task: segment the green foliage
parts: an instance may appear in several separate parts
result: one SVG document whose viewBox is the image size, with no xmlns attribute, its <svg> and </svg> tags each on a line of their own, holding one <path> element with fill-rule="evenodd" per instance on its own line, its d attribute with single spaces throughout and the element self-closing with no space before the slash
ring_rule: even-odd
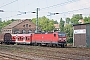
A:
<svg viewBox="0 0 90 60">
<path fill-rule="evenodd" d="M 73 43 L 73 38 L 72 37 L 68 37 L 67 43 Z"/>
<path fill-rule="evenodd" d="M 66 18 L 66 23 L 69 24 L 70 22 L 70 18 Z"/>
<path fill-rule="evenodd" d="M 42 18 L 41 16 L 38 20 L 38 25 L 42 30 L 43 31 L 53 31 L 54 27 L 54 20 L 50 20 L 44 16 Z M 35 25 L 36 23 L 36 18 L 33 18 L 32 21 Z"/>
<path fill-rule="evenodd" d="M 54 24 L 58 24 L 57 19 L 56 21 L 55 19 Z"/>
<path fill-rule="evenodd" d="M 67 24 L 66 26 L 65 24 L 64 31 L 65 32 L 66 32 L 67 37 L 67 41 L 68 43 L 72 43 L 73 41 L 73 26 L 71 24 Z"/>
<path fill-rule="evenodd" d="M 55 21 L 51 20 L 50 21 L 48 24 L 48 29 L 46 30 L 50 31 L 53 31 L 55 27 L 54 26 L 54 22 Z"/>
<path fill-rule="evenodd" d="M 13 22 L 12 20 L 7 20 L 9 21 L 4 22 L 6 21 L 2 22 L 3 23 L 2 27 L 4 27 Z"/>
<path fill-rule="evenodd" d="M 1 34 L 1 30 L 3 25 L 1 21 L 0 22 L 0 32 Z"/>
<path fill-rule="evenodd" d="M 84 17 L 84 22 L 88 22 L 88 18 L 86 17 Z"/>
<path fill-rule="evenodd" d="M 75 14 L 77 15 L 73 15 L 71 19 L 71 23 L 76 24 L 80 24 L 77 22 L 81 19 L 83 19 L 82 14 Z"/>
<path fill-rule="evenodd" d="M 90 23 L 90 15 L 88 18 L 88 23 Z"/>
<path fill-rule="evenodd" d="M 86 17 L 84 17 L 84 22 L 86 23 L 90 23 L 90 16 Z"/>
<path fill-rule="evenodd" d="M 64 32 L 64 25 L 65 21 L 63 21 L 62 17 L 60 20 L 60 31 L 63 32 Z"/>
<path fill-rule="evenodd" d="M 16 20 L 13 19 L 11 20 L 1 22 L 3 21 L 0 21 L 0 32 L 1 34 L 1 29 L 14 21 Z"/>
<path fill-rule="evenodd" d="M 36 23 L 36 18 L 33 18 L 32 21 L 35 25 Z"/>
</svg>

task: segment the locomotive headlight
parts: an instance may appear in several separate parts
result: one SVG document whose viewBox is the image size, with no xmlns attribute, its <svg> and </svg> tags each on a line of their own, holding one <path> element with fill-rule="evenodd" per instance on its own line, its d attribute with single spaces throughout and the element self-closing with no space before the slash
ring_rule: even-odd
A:
<svg viewBox="0 0 90 60">
<path fill-rule="evenodd" d="M 63 40 L 66 40 L 66 38 L 63 38 Z"/>
<path fill-rule="evenodd" d="M 63 38 L 64 41 L 66 41 L 66 38 Z"/>
</svg>

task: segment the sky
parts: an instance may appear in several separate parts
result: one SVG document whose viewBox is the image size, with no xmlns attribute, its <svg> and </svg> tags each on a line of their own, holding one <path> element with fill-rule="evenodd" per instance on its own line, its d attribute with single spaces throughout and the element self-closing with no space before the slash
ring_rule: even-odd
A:
<svg viewBox="0 0 90 60">
<path fill-rule="evenodd" d="M 38 17 L 46 16 L 47 18 L 57 20 L 59 22 L 61 17 L 62 18 L 65 20 L 65 18 L 70 17 L 70 19 L 73 15 L 74 14 L 82 14 L 85 18 L 85 16 L 89 16 L 90 14 L 90 0 L 0 0 L 0 10 L 2 10 L 5 12 L 0 12 L 0 18 L 2 18 L 2 21 L 6 21 L 12 19 L 29 19 L 36 18 L 36 13 L 32 13 L 32 12 L 36 12 L 36 9 L 39 8 L 38 15 Z M 58 14 L 52 15 L 54 14 L 53 13 L 60 13 Z M 26 14 L 23 13 L 26 12 Z M 51 12 L 52 14 L 50 15 Z"/>
</svg>

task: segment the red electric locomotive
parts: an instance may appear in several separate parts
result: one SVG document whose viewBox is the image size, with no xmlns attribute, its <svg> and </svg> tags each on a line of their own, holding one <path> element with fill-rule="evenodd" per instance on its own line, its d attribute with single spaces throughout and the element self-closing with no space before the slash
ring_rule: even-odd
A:
<svg viewBox="0 0 90 60">
<path fill-rule="evenodd" d="M 43 45 L 54 46 L 58 46 L 65 47 L 67 43 L 66 40 L 66 34 L 62 32 L 55 32 L 53 33 L 38 34 L 32 34 L 32 44 L 37 45 L 42 45 L 45 44 Z"/>
</svg>

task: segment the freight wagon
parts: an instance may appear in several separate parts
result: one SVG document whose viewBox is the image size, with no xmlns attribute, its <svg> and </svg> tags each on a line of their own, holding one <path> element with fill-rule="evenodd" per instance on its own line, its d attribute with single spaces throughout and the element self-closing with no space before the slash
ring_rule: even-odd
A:
<svg viewBox="0 0 90 60">
<path fill-rule="evenodd" d="M 12 35 L 10 33 L 6 33 L 4 34 L 0 34 L 0 43 L 3 44 L 3 43 L 6 44 L 15 44 L 15 41 L 12 40 Z"/>
</svg>

